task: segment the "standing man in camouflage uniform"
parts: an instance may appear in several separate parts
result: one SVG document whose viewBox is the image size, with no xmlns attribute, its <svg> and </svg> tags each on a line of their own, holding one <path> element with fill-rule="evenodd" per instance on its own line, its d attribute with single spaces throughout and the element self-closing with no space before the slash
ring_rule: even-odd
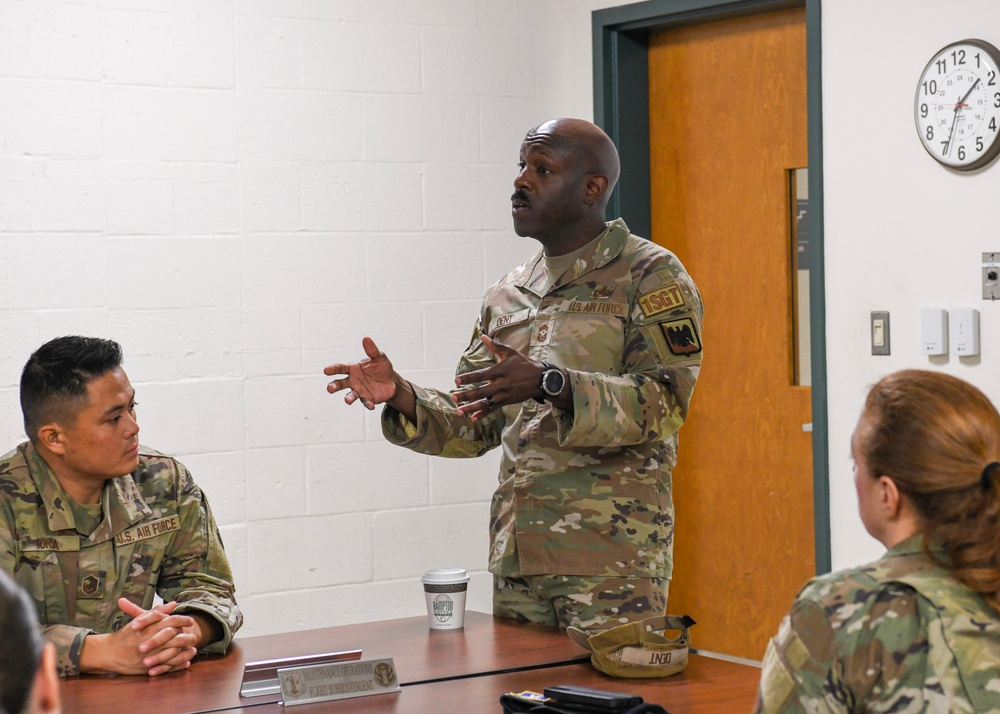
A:
<svg viewBox="0 0 1000 714">
<path fill-rule="evenodd" d="M 232 575 L 209 504 L 185 467 L 175 460 L 139 445 L 133 389 L 123 369 L 120 345 L 108 340 L 72 336 L 56 338 L 34 352 L 22 372 L 20 395 L 28 441 L 0 459 L 0 567 L 33 596 L 46 639 L 56 645 L 59 675 L 65 676 L 94 671 L 154 675 L 187 668 L 197 651 L 224 653 L 243 619 L 235 601 Z M 159 595 L 165 603 L 153 608 L 154 595 Z"/>
<path fill-rule="evenodd" d="M 604 223 L 605 207 L 619 175 L 618 153 L 606 134 L 588 121 L 558 118 L 530 130 L 523 141 L 511 204 L 515 233 L 539 240 L 543 250 L 486 291 L 471 343 L 458 363 L 455 392 L 450 394 L 413 385 L 400 376 L 369 337 L 362 342 L 368 359 L 328 366 L 326 375 L 346 375 L 328 384 L 330 393 L 349 389 L 345 402 L 361 401 L 369 409 L 383 402 L 383 434 L 392 442 L 420 452 L 451 457 L 476 457 L 497 446 L 502 449 L 500 484 L 492 500 L 490 570 L 495 576 L 494 613 L 552 625 L 600 629 L 664 612 L 672 569 L 673 512 L 670 474 L 676 461 L 677 430 L 684 422 L 700 365 L 702 308 L 698 291 L 676 257 L 660 246 L 632 235 L 622 219 Z"/>
<path fill-rule="evenodd" d="M 869 533 L 887 547 L 887 552 L 875 563 L 815 578 L 803 588 L 766 652 L 756 711 L 769 713 L 840 712 L 936 712 L 1000 714 L 1000 415 L 986 397 L 972 385 L 942 373 L 909 369 L 885 377 L 872 388 L 851 442 L 861 519 Z"/>
</svg>

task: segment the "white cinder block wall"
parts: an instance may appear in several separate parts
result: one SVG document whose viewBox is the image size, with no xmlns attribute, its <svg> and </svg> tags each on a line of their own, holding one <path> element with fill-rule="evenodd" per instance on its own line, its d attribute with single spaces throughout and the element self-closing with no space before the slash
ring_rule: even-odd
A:
<svg viewBox="0 0 1000 714">
<path fill-rule="evenodd" d="M 78 332 L 121 340 L 139 400 L 144 443 L 180 455 L 209 493 L 233 561 L 248 635 L 421 613 L 419 577 L 425 568 L 457 564 L 474 571 L 470 606 L 488 611 L 487 502 L 495 482 L 496 457 L 456 462 L 416 456 L 382 442 L 376 417 L 326 394 L 321 370 L 328 362 L 360 357 L 360 338 L 369 333 L 415 382 L 448 387 L 456 358 L 468 339 L 482 289 L 536 247 L 510 232 L 508 203 L 519 141 L 528 127 L 553 115 L 592 116 L 590 10 L 620 3 L 588 0 L 0 0 L 0 415 L 0 436 L 9 447 L 23 439 L 16 389 L 20 369 L 31 350 L 52 336 Z M 878 556 L 857 517 L 847 445 L 868 384 L 904 366 L 941 369 L 968 379 L 1000 402 L 995 366 L 1000 345 L 1000 307 L 979 299 L 979 253 L 1000 250 L 994 213 L 998 163 L 971 177 L 937 167 L 924 153 L 912 128 L 912 96 L 921 67 L 940 46 L 968 36 L 1000 43 L 1000 9 L 990 0 L 955 0 L 948 15 L 925 23 L 910 0 L 824 0 L 823 5 L 824 160 L 832 534 L 835 568 Z M 925 358 L 919 349 L 919 309 L 976 306 L 982 312 L 981 359 Z M 892 357 L 870 356 L 867 313 L 887 309 L 892 315 Z M 875 74 L 857 47 L 884 47 Z"/>
<path fill-rule="evenodd" d="M 489 611 L 490 597 L 486 560 L 489 497 L 496 483 L 497 457 L 460 461 L 429 459 L 385 444 L 375 415 L 325 394 L 324 365 L 362 357 L 361 337 L 372 335 L 404 374 L 423 384 L 448 388 L 458 356 L 467 343 L 483 289 L 537 248 L 512 234 L 508 209 L 519 144 L 526 130 L 552 115 L 592 116 L 590 10 L 616 2 L 538 0 L 0 0 L 0 408 L 3 451 L 24 439 L 16 391 L 20 370 L 32 349 L 54 336 L 72 333 L 114 337 L 125 347 L 127 372 L 137 388 L 142 443 L 180 456 L 209 495 L 234 566 L 247 635 L 417 614 L 424 608 L 419 576 L 426 568 L 461 565 L 474 573 L 469 606 Z"/>
</svg>

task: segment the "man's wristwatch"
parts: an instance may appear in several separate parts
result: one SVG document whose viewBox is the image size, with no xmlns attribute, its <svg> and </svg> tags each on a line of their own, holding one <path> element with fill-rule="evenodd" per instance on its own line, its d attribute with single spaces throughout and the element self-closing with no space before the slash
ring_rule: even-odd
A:
<svg viewBox="0 0 1000 714">
<path fill-rule="evenodd" d="M 558 397 L 564 391 L 566 384 L 566 378 L 563 372 L 559 369 L 548 363 L 543 361 L 542 364 L 544 369 L 541 380 L 541 388 L 545 395 L 552 398 Z"/>
</svg>

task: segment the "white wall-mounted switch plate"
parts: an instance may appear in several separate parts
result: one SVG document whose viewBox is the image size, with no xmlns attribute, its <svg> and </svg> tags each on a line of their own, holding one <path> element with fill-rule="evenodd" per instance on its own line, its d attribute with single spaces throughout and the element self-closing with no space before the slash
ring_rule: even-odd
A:
<svg viewBox="0 0 1000 714">
<path fill-rule="evenodd" d="M 979 354 L 979 311 L 972 308 L 957 308 L 952 310 L 949 317 L 950 331 L 950 340 L 955 354 L 962 356 L 973 356 Z"/>
<path fill-rule="evenodd" d="M 942 308 L 926 308 L 921 311 L 922 339 L 922 345 L 924 354 L 931 356 L 948 354 L 948 312 Z"/>
</svg>

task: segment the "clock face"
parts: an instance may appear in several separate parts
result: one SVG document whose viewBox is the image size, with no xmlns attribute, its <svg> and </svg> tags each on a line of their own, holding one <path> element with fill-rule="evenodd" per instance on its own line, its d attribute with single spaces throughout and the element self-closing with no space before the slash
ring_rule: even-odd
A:
<svg viewBox="0 0 1000 714">
<path fill-rule="evenodd" d="M 982 167 L 994 159 L 1000 151 L 1000 51 L 988 42 L 970 39 L 951 44 L 939 51 L 925 67 L 917 86 L 914 108 L 917 131 L 926 150 L 940 163 L 957 170 L 970 170 Z"/>
</svg>

